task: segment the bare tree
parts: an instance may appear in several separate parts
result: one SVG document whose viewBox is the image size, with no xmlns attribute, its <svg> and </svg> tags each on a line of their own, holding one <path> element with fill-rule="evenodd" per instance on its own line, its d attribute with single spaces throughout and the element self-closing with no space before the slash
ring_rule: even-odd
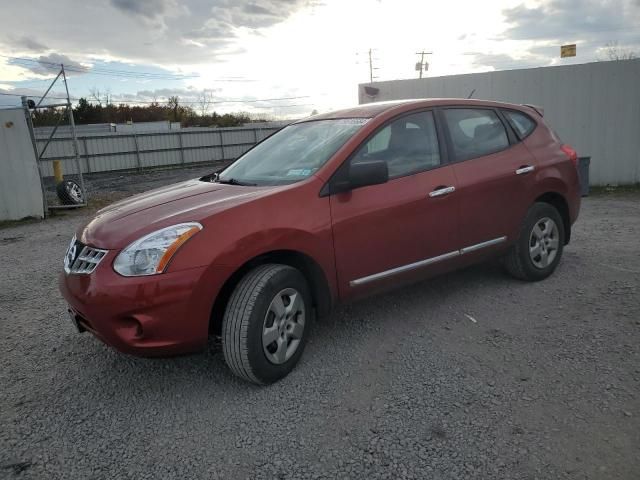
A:
<svg viewBox="0 0 640 480">
<path fill-rule="evenodd" d="M 168 105 L 173 111 L 173 121 L 178 121 L 179 100 L 179 96 L 170 96 L 168 100 Z"/>
<path fill-rule="evenodd" d="M 607 43 L 603 49 L 604 53 L 606 56 L 606 60 L 614 61 L 619 60 L 628 60 L 638 58 L 638 54 L 630 49 L 620 47 L 617 41 Z"/>
<path fill-rule="evenodd" d="M 95 86 L 89 89 L 89 97 L 94 101 L 100 106 L 103 106 L 103 101 L 105 106 L 109 106 L 112 102 L 112 98 L 111 89 L 108 87 L 104 89 L 104 92 L 99 89 L 99 88 Z"/>
<path fill-rule="evenodd" d="M 198 94 L 197 99 L 197 103 L 199 107 L 200 113 L 201 116 L 205 116 L 208 112 L 209 108 L 213 103 L 214 96 L 212 91 L 204 89 Z"/>
<path fill-rule="evenodd" d="M 100 106 L 102 106 L 102 102 L 101 93 L 100 89 L 94 86 L 89 89 L 90 98 L 96 102 Z"/>
</svg>

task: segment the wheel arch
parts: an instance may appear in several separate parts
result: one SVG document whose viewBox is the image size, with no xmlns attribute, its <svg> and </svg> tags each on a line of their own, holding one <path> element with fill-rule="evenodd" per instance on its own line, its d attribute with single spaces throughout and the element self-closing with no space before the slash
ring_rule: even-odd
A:
<svg viewBox="0 0 640 480">
<path fill-rule="evenodd" d="M 535 200 L 535 202 L 540 202 L 552 205 L 559 213 L 562 219 L 565 233 L 565 239 L 564 243 L 565 245 L 569 243 L 571 235 L 571 223 L 568 203 L 563 195 L 557 192 L 550 191 L 538 196 Z"/>
<path fill-rule="evenodd" d="M 209 323 L 209 331 L 218 335 L 221 330 L 222 320 L 226 306 L 233 291 L 242 278 L 251 270 L 261 265 L 272 263 L 287 265 L 297 269 L 303 274 L 309 284 L 312 296 L 313 305 L 317 315 L 321 317 L 328 315 L 334 305 L 334 298 L 326 274 L 318 262 L 307 254 L 294 250 L 275 250 L 259 254 L 247 261 L 234 271 L 225 282 L 216 297 L 211 311 Z"/>
</svg>

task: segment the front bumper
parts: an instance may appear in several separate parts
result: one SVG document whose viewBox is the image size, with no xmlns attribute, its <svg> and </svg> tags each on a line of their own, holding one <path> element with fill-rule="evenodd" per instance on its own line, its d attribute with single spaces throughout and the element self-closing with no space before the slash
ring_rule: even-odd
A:
<svg viewBox="0 0 640 480">
<path fill-rule="evenodd" d="M 160 356 L 186 353 L 196 351 L 206 346 L 213 303 L 228 273 L 226 267 L 203 267 L 142 277 L 122 277 L 111 269 L 111 258 L 106 258 L 93 274 L 83 275 L 61 273 L 59 277 L 59 289 L 67 302 L 80 330 L 87 330 L 107 344 L 125 353 L 144 356 Z"/>
</svg>

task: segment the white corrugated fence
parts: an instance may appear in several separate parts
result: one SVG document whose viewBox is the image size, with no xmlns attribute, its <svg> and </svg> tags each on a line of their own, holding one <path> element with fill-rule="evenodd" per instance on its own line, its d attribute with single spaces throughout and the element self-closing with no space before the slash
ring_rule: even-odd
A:
<svg viewBox="0 0 640 480">
<path fill-rule="evenodd" d="M 235 159 L 256 143 L 278 130 L 281 126 L 272 126 L 186 129 L 164 132 L 138 133 L 110 133 L 83 135 L 78 135 L 79 151 L 83 173 L 92 173 L 118 170 L 141 169 Z M 69 135 L 53 137 L 47 148 L 41 164 L 43 176 L 53 176 L 52 160 L 62 160 L 65 174 L 77 174 L 74 158 L 73 144 Z M 48 138 L 37 138 L 39 152 L 44 148 Z"/>
<path fill-rule="evenodd" d="M 590 181 L 592 185 L 619 185 L 640 183 L 640 59 L 599 62 L 584 64 L 447 76 L 422 79 L 388 81 L 359 85 L 359 103 L 415 98 L 466 98 L 473 93 L 473 98 L 543 106 L 545 118 L 563 140 L 576 148 L 580 156 L 591 156 Z M 372 87 L 378 90 L 375 96 L 368 95 L 364 87 Z M 376 91 L 368 89 L 370 94 Z"/>
</svg>

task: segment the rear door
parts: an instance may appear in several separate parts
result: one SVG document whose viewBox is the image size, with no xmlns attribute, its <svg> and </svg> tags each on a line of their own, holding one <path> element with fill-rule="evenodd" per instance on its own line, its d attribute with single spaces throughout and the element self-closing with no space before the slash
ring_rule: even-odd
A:
<svg viewBox="0 0 640 480">
<path fill-rule="evenodd" d="M 535 159 L 523 144 L 517 140 L 496 109 L 472 107 L 448 107 L 441 110 L 441 119 L 445 126 L 449 152 L 452 158 L 457 185 L 456 195 L 459 195 L 460 221 L 460 237 L 463 253 L 490 251 L 504 247 L 515 236 L 530 204 L 535 180 Z"/>
<path fill-rule="evenodd" d="M 355 162 L 375 159 L 387 162 L 390 178 L 387 183 L 359 188 L 343 193 L 331 195 L 331 204 L 336 264 L 341 297 L 348 298 L 383 289 L 421 277 L 445 264 L 449 258 L 448 254 L 456 251 L 458 225 L 456 196 L 450 194 L 456 183 L 452 167 L 444 163 L 441 157 L 433 112 L 421 111 L 396 118 L 376 131 L 346 162 Z"/>
</svg>

